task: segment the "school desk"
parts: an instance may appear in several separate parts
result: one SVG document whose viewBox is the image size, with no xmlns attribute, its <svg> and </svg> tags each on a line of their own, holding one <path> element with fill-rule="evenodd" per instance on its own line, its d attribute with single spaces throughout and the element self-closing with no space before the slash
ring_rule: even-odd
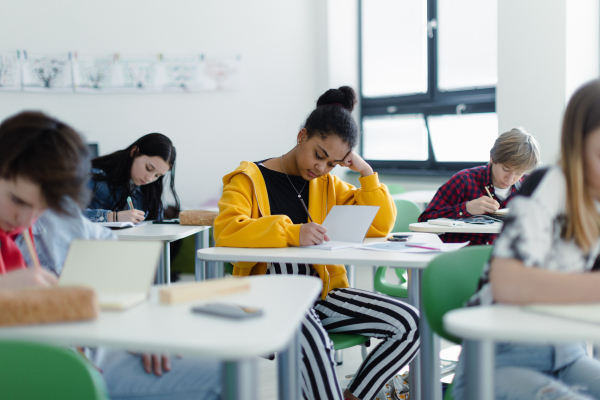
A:
<svg viewBox="0 0 600 400">
<path fill-rule="evenodd" d="M 414 232 L 423 232 L 440 234 L 449 233 L 471 233 L 494 234 L 499 234 L 502 228 L 503 224 L 499 222 L 494 222 L 491 224 L 468 224 L 466 223 L 460 226 L 448 226 L 436 225 L 425 222 L 420 222 L 416 223 L 409 224 L 409 229 Z"/>
<path fill-rule="evenodd" d="M 169 243 L 195 234 L 195 250 L 205 247 L 209 247 L 209 234 L 211 226 L 200 226 L 169 224 L 159 224 L 145 223 L 138 226 L 113 231 L 121 241 L 161 241 L 164 245 L 163 255 L 157 271 L 157 284 L 170 283 L 170 247 Z M 199 265 L 195 265 L 197 270 L 202 271 Z M 196 264 L 201 263 L 197 259 Z"/>
<path fill-rule="evenodd" d="M 444 317 L 445 328 L 452 334 L 465 339 L 463 343 L 463 351 L 466 357 L 466 382 L 469 400 L 494 400 L 494 342 L 502 342 L 511 341 L 525 343 L 552 343 L 556 344 L 589 341 L 595 343 L 600 343 L 600 324 L 571 320 L 555 316 L 541 314 L 529 311 L 519 306 L 499 304 L 497 305 L 462 308 L 448 312 Z"/>
<path fill-rule="evenodd" d="M 122 312 L 101 312 L 97 320 L 79 322 L 0 328 L 0 339 L 9 339 L 41 342 L 61 346 L 103 346 L 135 352 L 165 353 L 224 360 L 224 399 L 256 400 L 256 371 L 255 358 L 277 352 L 279 392 L 279 399 L 300 400 L 300 356 L 299 333 L 300 322 L 307 310 L 321 293 L 322 281 L 313 277 L 283 275 L 279 276 L 260 276 L 248 278 L 251 287 L 250 291 L 207 300 L 175 305 L 163 305 L 158 303 L 158 286 L 152 287 L 149 301 Z M 235 320 L 199 314 L 190 312 L 192 306 L 214 301 L 259 307 L 263 309 L 265 315 L 253 319 Z"/>
<path fill-rule="evenodd" d="M 296 247 L 276 248 L 238 248 L 214 247 L 201 249 L 197 253 L 200 259 L 208 262 L 209 269 L 206 273 L 207 277 L 218 276 L 216 271 L 223 271 L 222 262 L 248 261 L 253 262 L 282 262 L 324 264 L 348 264 L 365 267 L 384 266 L 409 269 L 408 292 L 409 298 L 407 302 L 420 309 L 420 278 L 423 270 L 437 254 L 433 253 L 400 253 L 386 252 L 349 248 L 337 250 L 320 250 Z M 438 337 L 433 334 L 425 318 L 420 318 L 421 350 L 410 366 L 411 400 L 441 400 L 441 391 L 439 359 L 440 343 Z M 415 233 L 410 241 L 421 242 L 440 241 L 437 237 L 429 234 Z M 367 243 L 387 240 L 384 238 L 372 238 L 365 241 Z"/>
</svg>

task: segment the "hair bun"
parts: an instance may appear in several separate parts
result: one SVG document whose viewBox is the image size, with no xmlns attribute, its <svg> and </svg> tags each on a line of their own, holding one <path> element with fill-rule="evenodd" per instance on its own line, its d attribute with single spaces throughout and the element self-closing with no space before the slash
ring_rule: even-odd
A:
<svg viewBox="0 0 600 400">
<path fill-rule="evenodd" d="M 357 99 L 355 91 L 349 86 L 343 86 L 337 89 L 331 89 L 327 90 L 324 94 L 320 96 L 317 102 L 317 107 L 326 105 L 335 104 L 341 105 L 344 108 L 350 112 L 354 109 Z"/>
</svg>

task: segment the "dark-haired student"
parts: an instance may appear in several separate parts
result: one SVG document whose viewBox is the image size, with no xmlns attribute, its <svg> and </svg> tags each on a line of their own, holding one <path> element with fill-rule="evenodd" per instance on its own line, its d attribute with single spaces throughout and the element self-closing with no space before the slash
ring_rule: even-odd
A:
<svg viewBox="0 0 600 400">
<path fill-rule="evenodd" d="M 243 161 L 237 169 L 223 178 L 224 188 L 219 204 L 220 213 L 214 223 L 216 245 L 227 247 L 279 247 L 320 244 L 328 239 L 326 229 L 321 224 L 334 205 L 378 205 L 380 209 L 367 235 L 371 237 L 385 236 L 392 230 L 396 215 L 396 209 L 386 186 L 379 182 L 378 176 L 366 162 L 352 150 L 358 141 L 358 129 L 351 112 L 356 102 L 355 92 L 349 86 L 329 90 L 318 99 L 317 106 L 296 136 L 296 145 L 284 155 L 256 162 Z M 234 264 L 233 275 L 282 274 L 295 274 L 319 277 L 324 283 L 321 297 L 303 318 L 301 330 L 302 361 L 301 366 L 303 397 L 310 399 L 373 399 L 377 392 L 405 365 L 415 356 L 419 347 L 419 312 L 408 304 L 386 296 L 349 287 L 344 265 L 325 265 L 241 262 Z M 336 378 L 333 345 L 326 332 L 359 334 L 382 339 L 381 343 L 370 352 L 343 394 Z M 360 173 L 361 188 L 355 187 L 330 174 L 331 169 L 339 165 Z M 305 202 L 313 222 L 309 221 L 300 199 Z"/>
<path fill-rule="evenodd" d="M 169 138 L 159 133 L 151 133 L 140 138 L 126 148 L 104 156 L 98 157 L 92 160 L 92 177 L 88 185 L 93 194 L 93 198 L 85 211 L 88 218 L 94 222 L 140 222 L 145 219 L 154 220 L 162 220 L 164 211 L 162 199 L 165 177 L 169 175 L 170 186 L 171 192 L 176 203 L 175 208 L 179 211 L 179 199 L 175 190 L 175 172 L 176 150 Z M 132 200 L 134 208 L 130 210 L 127 201 L 129 196 Z"/>
<path fill-rule="evenodd" d="M 22 235 L 32 235 L 43 268 L 50 268 L 52 272 L 58 273 L 71 240 L 77 238 L 107 238 L 107 233 L 83 217 L 80 207 L 87 203 L 88 195 L 86 184 L 89 174 L 89 164 L 86 146 L 79 134 L 67 125 L 40 112 L 23 112 L 5 120 L 0 125 L 0 290 L 34 286 L 51 286 L 57 283 L 56 274 L 36 268 L 27 268 L 26 259 L 18 245 L 22 243 Z M 101 348 L 87 350 L 93 361 L 101 368 L 111 399 L 160 400 L 178 400 L 186 398 L 216 400 L 220 398 L 221 372 L 219 363 L 188 358 L 170 360 L 167 356 L 149 355 L 136 355 L 121 351 Z M 34 223 L 39 229 L 31 229 Z"/>
<path fill-rule="evenodd" d="M 533 136 L 520 128 L 514 128 L 498 136 L 490 152 L 490 161 L 487 165 L 463 170 L 451 177 L 445 184 L 440 187 L 433 198 L 419 218 L 419 222 L 426 222 L 430 219 L 445 218 L 457 219 L 492 213 L 501 208 L 507 208 L 508 204 L 517 193 L 525 177 L 525 173 L 535 168 L 540 160 L 539 145 Z M 480 234 L 448 233 L 439 236 L 445 242 L 463 242 L 470 241 L 470 245 L 478 245 L 493 244 L 497 234 Z"/>
</svg>

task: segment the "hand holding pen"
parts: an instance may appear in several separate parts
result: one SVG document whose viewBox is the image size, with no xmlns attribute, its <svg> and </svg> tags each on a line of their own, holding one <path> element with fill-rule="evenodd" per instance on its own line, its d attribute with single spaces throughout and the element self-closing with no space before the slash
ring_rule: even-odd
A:
<svg viewBox="0 0 600 400">
<path fill-rule="evenodd" d="M 130 210 L 119 211 L 116 216 L 118 218 L 113 222 L 128 222 L 139 223 L 145 219 L 145 214 L 142 210 L 137 210 L 134 208 L 132 200 L 130 196 L 128 196 L 127 201 Z"/>
<path fill-rule="evenodd" d="M 498 210 L 500 207 L 499 203 L 494 199 L 490 191 L 485 187 L 486 193 L 487 191 L 487 196 L 483 196 L 477 199 L 467 202 L 466 205 L 467 212 L 468 212 L 472 215 L 482 215 L 488 213 L 492 213 Z"/>
<path fill-rule="evenodd" d="M 305 224 L 303 224 L 300 229 L 300 233 L 299 242 L 300 246 L 306 246 L 320 244 L 324 241 L 329 241 L 329 238 L 326 234 L 327 228 L 319 224 L 313 222 L 313 220 L 302 198 L 300 200 L 308 218 L 312 222 Z"/>
</svg>

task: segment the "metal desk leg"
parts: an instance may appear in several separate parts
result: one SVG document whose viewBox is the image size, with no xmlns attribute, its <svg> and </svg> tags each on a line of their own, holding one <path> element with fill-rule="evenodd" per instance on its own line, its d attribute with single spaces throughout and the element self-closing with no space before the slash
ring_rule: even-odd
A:
<svg viewBox="0 0 600 400">
<path fill-rule="evenodd" d="M 156 271 L 155 284 L 163 284 L 167 282 L 165 279 L 166 273 L 164 272 L 168 269 L 170 275 L 170 251 L 169 242 L 163 242 L 163 253 L 159 261 L 158 267 Z M 170 284 L 170 278 L 168 282 Z"/>
<path fill-rule="evenodd" d="M 224 362 L 223 381 L 223 400 L 254 400 L 257 398 L 256 373 L 256 369 L 255 360 L 251 359 L 234 362 Z"/>
<path fill-rule="evenodd" d="M 465 352 L 466 360 L 465 382 L 466 384 L 466 398 L 469 400 L 494 400 L 494 380 L 495 358 L 495 350 L 493 342 L 488 340 L 480 341 L 475 341 L 465 340 L 463 343 L 463 352 Z"/>
<path fill-rule="evenodd" d="M 278 371 L 278 400 L 301 400 L 300 373 L 300 364 L 301 352 L 299 335 L 300 337 L 300 327 L 298 329 L 291 341 L 288 348 L 277 355 Z"/>
<path fill-rule="evenodd" d="M 422 400 L 421 383 L 421 351 L 413 359 L 409 365 L 410 370 L 409 377 L 410 400 Z M 414 269 L 408 269 L 408 303 L 417 308 L 420 309 L 420 277 L 418 271 Z"/>
<path fill-rule="evenodd" d="M 421 348 L 420 352 L 421 358 L 421 395 L 423 399 L 442 400 L 442 393 L 441 376 L 439 352 L 440 352 L 440 339 L 432 330 L 427 321 L 426 317 L 421 312 L 420 325 L 420 340 Z M 418 274 L 422 280 L 423 270 L 419 270 Z M 421 305 L 420 310 L 423 310 L 421 298 Z"/>
<path fill-rule="evenodd" d="M 206 262 L 206 279 L 215 279 L 221 277 L 222 277 L 224 268 L 223 262 Z"/>
<path fill-rule="evenodd" d="M 206 279 L 205 262 L 200 260 L 197 255 L 197 251 L 203 247 L 205 231 L 194 234 L 195 240 L 195 254 L 194 252 L 195 260 L 195 281 L 201 281 Z"/>
<path fill-rule="evenodd" d="M 170 275 L 170 243 L 165 241 L 164 246 L 163 255 L 164 275 L 163 282 L 167 284 L 171 284 Z"/>
<path fill-rule="evenodd" d="M 347 276 L 348 278 L 350 288 L 355 288 L 355 273 L 356 269 L 355 265 L 346 265 Z"/>
</svg>

